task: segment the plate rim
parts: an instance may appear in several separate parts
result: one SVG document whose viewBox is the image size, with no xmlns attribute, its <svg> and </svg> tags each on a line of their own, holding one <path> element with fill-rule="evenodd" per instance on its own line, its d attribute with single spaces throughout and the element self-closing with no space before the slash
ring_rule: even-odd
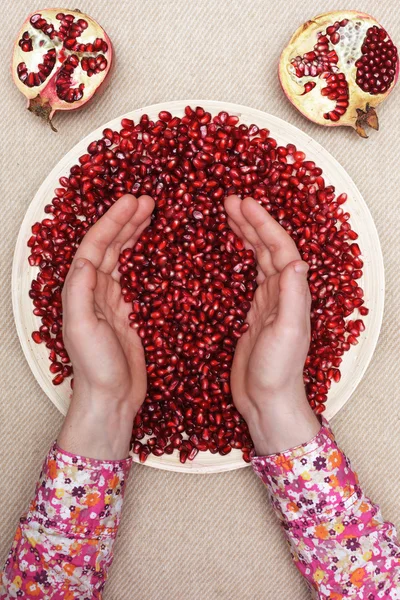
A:
<svg viewBox="0 0 400 600">
<path fill-rule="evenodd" d="M 380 301 L 379 314 L 375 313 L 378 317 L 365 362 L 360 371 L 358 379 L 353 381 L 346 398 L 341 401 L 331 418 L 338 413 L 349 400 L 363 378 L 371 362 L 379 339 L 382 326 L 385 302 L 385 270 L 382 249 L 377 227 L 367 204 L 353 179 L 337 159 L 324 147 L 307 133 L 291 123 L 262 110 L 248 106 L 220 100 L 185 99 L 162 102 L 138 108 L 113 118 L 90 132 L 72 146 L 53 167 L 41 183 L 28 206 L 20 226 L 13 255 L 11 284 L 13 316 L 19 340 L 26 360 L 37 382 L 51 402 L 65 416 L 65 411 L 58 400 L 50 397 L 40 370 L 35 360 L 31 358 L 33 353 L 23 329 L 23 320 L 19 305 L 19 294 L 18 259 L 26 249 L 26 233 L 32 225 L 30 215 L 37 202 L 42 196 L 41 191 L 56 176 L 60 162 L 68 161 L 69 157 L 77 159 L 76 147 L 85 146 L 102 134 L 103 130 L 124 118 L 137 118 L 141 114 L 164 110 L 183 110 L 185 106 L 201 106 L 214 114 L 223 110 L 230 113 L 249 114 L 253 117 L 266 118 L 277 125 L 295 133 L 301 140 L 303 150 L 310 146 L 314 152 L 321 153 L 330 161 L 335 171 L 345 179 L 357 196 L 368 216 L 371 233 L 376 240 L 375 259 L 378 264 L 378 283 Z M 201 464 L 201 459 L 193 462 L 173 465 L 164 463 L 163 458 L 150 455 L 143 465 L 155 468 L 183 473 L 208 474 L 226 472 L 250 466 L 240 458 L 235 462 L 215 465 L 209 464 Z M 138 457 L 131 451 L 134 462 L 140 463 Z"/>
</svg>

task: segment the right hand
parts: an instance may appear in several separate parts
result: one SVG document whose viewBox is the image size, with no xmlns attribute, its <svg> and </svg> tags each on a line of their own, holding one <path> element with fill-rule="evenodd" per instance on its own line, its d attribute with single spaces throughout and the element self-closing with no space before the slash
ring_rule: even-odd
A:
<svg viewBox="0 0 400 600">
<path fill-rule="evenodd" d="M 307 281 L 308 264 L 303 262 L 293 240 L 256 200 L 249 198 L 242 200 L 237 196 L 229 196 L 225 203 L 231 228 L 255 253 L 259 268 L 258 285 L 247 319 L 250 327 L 237 343 L 231 376 L 231 384 L 234 403 L 247 422 L 258 454 L 268 454 L 281 451 L 310 440 L 320 428 L 320 423 L 307 402 L 303 379 L 303 371 L 310 341 L 310 316 L 311 298 Z"/>
</svg>

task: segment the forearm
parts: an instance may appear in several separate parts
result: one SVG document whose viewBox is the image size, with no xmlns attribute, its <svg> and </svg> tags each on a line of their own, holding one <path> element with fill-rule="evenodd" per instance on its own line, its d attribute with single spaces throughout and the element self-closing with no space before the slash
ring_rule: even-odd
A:
<svg viewBox="0 0 400 600">
<path fill-rule="evenodd" d="M 55 443 L 45 461 L 36 490 L 36 494 L 27 514 L 22 517 L 1 578 L 0 599 L 23 597 L 38 600 L 47 598 L 50 589 L 54 598 L 71 598 L 80 600 L 86 598 L 100 598 L 113 556 L 113 548 L 119 525 L 125 488 L 131 465 L 131 458 L 119 461 L 103 461 L 88 459 L 64 452 Z"/>
<path fill-rule="evenodd" d="M 326 421 L 317 435 L 309 442 L 283 453 L 253 459 L 253 467 L 270 490 L 273 505 L 288 538 L 296 565 L 312 587 L 318 592 L 320 598 L 335 597 L 373 598 L 379 592 L 385 597 L 400 597 L 400 551 L 394 526 L 384 521 L 378 508 L 364 494 L 348 460 L 337 446 L 328 425 Z"/>
</svg>

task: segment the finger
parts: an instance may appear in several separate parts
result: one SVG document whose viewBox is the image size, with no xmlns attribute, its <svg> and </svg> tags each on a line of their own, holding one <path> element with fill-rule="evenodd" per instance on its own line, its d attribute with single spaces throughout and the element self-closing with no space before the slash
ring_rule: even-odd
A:
<svg viewBox="0 0 400 600">
<path fill-rule="evenodd" d="M 241 228 L 229 215 L 229 213 L 235 215 L 239 222 L 242 218 L 240 207 L 241 199 L 237 196 L 231 196 L 226 198 L 225 203 L 225 207 L 228 213 L 228 223 L 233 232 L 244 242 L 246 249 L 251 249 L 258 260 L 259 257 L 264 265 L 264 271 L 258 261 L 257 266 L 257 276 L 256 281 L 258 285 L 261 285 L 265 279 L 268 270 L 262 256 L 262 251 L 260 247 L 258 256 L 255 248 L 248 240 L 241 229 Z"/>
<path fill-rule="evenodd" d="M 273 266 L 279 272 L 283 270 L 288 263 L 301 259 L 295 243 L 285 230 L 279 224 L 258 202 L 251 198 L 245 198 L 242 202 L 241 209 L 244 216 L 255 230 L 261 241 L 269 250 Z"/>
<path fill-rule="evenodd" d="M 100 270 L 106 273 L 111 273 L 117 265 L 119 256 L 122 250 L 130 244 L 133 245 L 150 222 L 150 216 L 154 208 L 154 200 L 149 196 L 141 196 L 137 201 L 137 209 L 130 220 L 124 226 L 107 248 L 104 257 L 100 266 Z"/>
<path fill-rule="evenodd" d="M 249 237 L 255 239 L 251 231 L 248 231 L 249 236 L 245 235 L 246 225 L 248 225 L 241 212 L 240 206 L 242 201 L 237 195 L 230 195 L 225 200 L 225 208 L 228 215 L 228 222 L 235 234 L 243 240 L 247 247 L 251 248 L 255 252 L 254 246 L 249 238 Z"/>
<path fill-rule="evenodd" d="M 123 196 L 109 209 L 105 215 L 101 217 L 85 235 L 75 255 L 76 258 L 85 258 L 91 261 L 95 268 L 99 268 L 103 260 L 108 247 L 122 230 L 127 223 L 133 218 L 138 208 L 138 200 L 132 195 L 127 194 Z"/>
<path fill-rule="evenodd" d="M 231 217 L 228 217 L 227 221 L 229 226 L 235 234 L 237 236 L 241 239 L 242 239 L 246 249 L 251 249 L 254 253 L 255 255 L 255 250 L 254 248 L 245 237 L 239 226 L 235 223 Z"/>
<path fill-rule="evenodd" d="M 127 238 L 122 244 L 121 249 L 123 250 L 136 242 L 139 238 L 144 229 L 150 224 L 151 220 L 151 216 L 153 212 L 155 205 L 153 198 L 147 195 L 143 195 L 145 196 L 140 196 L 138 201 L 139 203 L 138 211 L 134 218 L 136 222 L 136 229 L 132 229 L 124 234 L 129 234 Z"/>
<path fill-rule="evenodd" d="M 288 330 L 303 332 L 307 335 L 309 331 L 310 313 L 310 293 L 307 278 L 308 264 L 300 260 L 289 263 L 280 274 L 279 283 L 278 313 L 276 322 L 278 326 Z"/>
<path fill-rule="evenodd" d="M 71 337 L 71 332 L 90 326 L 97 324 L 97 319 L 94 308 L 94 291 L 96 287 L 97 279 L 96 269 L 90 261 L 85 259 L 78 259 L 74 261 L 65 283 L 62 296 L 63 300 L 63 318 L 64 334 Z"/>
<path fill-rule="evenodd" d="M 245 216 L 242 210 L 242 205 L 243 201 L 237 196 L 233 195 L 226 198 L 225 203 L 226 210 L 230 218 L 241 232 L 241 237 L 247 240 L 256 255 L 258 263 L 261 269 L 266 276 L 269 276 L 275 273 L 276 271 L 273 265 L 270 253 L 267 247 L 260 238 L 255 229 Z"/>
<path fill-rule="evenodd" d="M 139 238 L 142 232 L 150 225 L 151 221 L 151 217 L 148 217 L 138 228 L 135 234 L 128 240 L 123 244 L 117 257 L 117 260 L 121 252 L 127 248 L 133 248 L 136 242 Z M 119 270 L 120 265 L 118 260 L 114 265 L 111 275 L 116 281 L 120 281 L 121 274 Z"/>
<path fill-rule="evenodd" d="M 256 252 L 254 248 L 246 239 L 241 230 L 229 216 L 227 220 L 229 225 L 232 230 L 243 242 L 246 248 L 252 250 L 255 256 Z M 265 274 L 261 268 L 259 264 L 257 264 L 257 274 L 256 281 L 259 286 L 265 279 Z"/>
</svg>

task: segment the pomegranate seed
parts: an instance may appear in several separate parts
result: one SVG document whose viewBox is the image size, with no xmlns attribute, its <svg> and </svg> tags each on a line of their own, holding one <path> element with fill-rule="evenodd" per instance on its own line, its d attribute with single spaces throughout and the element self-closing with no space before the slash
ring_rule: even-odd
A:
<svg viewBox="0 0 400 600">
<path fill-rule="evenodd" d="M 150 448 L 146 445 L 145 444 L 139 452 L 139 458 L 140 462 L 145 462 L 147 459 L 150 453 Z"/>
<path fill-rule="evenodd" d="M 350 247 L 350 250 L 354 257 L 356 257 L 360 256 L 361 252 L 359 247 L 357 243 L 352 243 Z"/>
<path fill-rule="evenodd" d="M 312 337 L 303 375 L 309 401 L 316 413 L 323 412 L 332 380 L 339 382 L 342 356 L 356 342 L 365 325 L 361 319 L 346 320 L 357 309 L 361 316 L 368 314 L 358 282 L 364 265 L 343 209 L 348 195 L 335 196 L 334 187 L 326 185 L 320 169 L 292 144 L 280 148 L 267 130 L 239 125 L 236 117 L 223 112 L 213 118 L 205 109 L 188 107 L 181 119 L 163 111 L 155 122 L 144 114 L 138 124 L 123 118 L 120 131 L 104 130 L 102 139 L 93 141 L 68 176 L 63 176 L 43 221 L 34 223 L 28 242 L 29 264 L 39 268 L 29 292 L 34 312 L 42 323 L 31 335 L 35 343 L 45 343 L 50 352 L 50 370 L 55 386 L 72 376 L 72 367 L 62 339 L 62 288 L 73 257 L 88 228 L 124 193 L 153 194 L 158 213 L 133 247 L 125 249 L 120 255 L 121 293 L 131 308 L 127 325 L 136 328 L 145 348 L 149 391 L 133 427 L 133 450 L 144 463 L 150 454 L 157 456 L 179 452 L 180 462 L 193 461 L 200 450 L 227 455 L 234 448 L 240 449 L 246 462 L 251 460 L 252 443 L 246 423 L 233 405 L 229 381 L 235 345 L 248 328 L 246 317 L 257 286 L 256 257 L 229 228 L 222 201 L 229 192 L 255 197 L 292 236 L 303 259 L 310 265 L 309 280 L 312 299 Z"/>
<path fill-rule="evenodd" d="M 32 333 L 32 338 L 34 341 L 34 342 L 38 344 L 42 343 L 43 340 L 41 335 L 40 332 L 36 331 Z"/>
<path fill-rule="evenodd" d="M 188 458 L 189 454 L 188 450 L 184 449 L 180 451 L 179 458 L 181 463 L 184 464 Z"/>
</svg>

